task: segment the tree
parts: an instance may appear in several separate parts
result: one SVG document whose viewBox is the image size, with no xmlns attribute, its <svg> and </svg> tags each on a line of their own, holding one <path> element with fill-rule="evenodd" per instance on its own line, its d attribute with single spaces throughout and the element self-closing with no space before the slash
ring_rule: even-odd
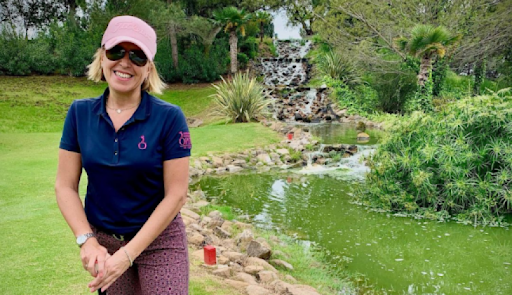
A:
<svg viewBox="0 0 512 295">
<path fill-rule="evenodd" d="M 454 45 L 460 39 L 460 35 L 451 35 L 446 28 L 439 26 L 434 28 L 432 25 L 416 25 L 412 30 L 410 39 L 403 37 L 397 39 L 396 43 L 401 50 L 404 50 L 411 55 L 417 57 L 421 58 L 421 62 L 418 77 L 418 84 L 425 87 L 425 83 L 429 78 L 432 69 L 432 62 L 435 57 L 443 58 L 450 47 Z"/>
<path fill-rule="evenodd" d="M 24 30 L 26 39 L 28 39 L 28 33 L 30 29 L 39 29 L 49 24 L 55 20 L 64 20 L 65 18 L 64 12 L 66 12 L 62 2 L 47 0 L 0 0 L 0 19 L 2 23 L 9 22 Z"/>
<path fill-rule="evenodd" d="M 199 16 L 194 16 L 189 19 L 189 24 L 187 27 L 188 32 L 192 34 L 196 35 L 200 38 L 203 45 L 206 56 L 209 56 L 209 52 L 217 34 L 222 30 L 222 26 L 216 24 L 210 20 Z"/>
<path fill-rule="evenodd" d="M 243 9 L 239 11 L 236 7 L 227 7 L 221 10 L 214 11 L 213 15 L 216 23 L 221 24 L 224 28 L 224 30 L 227 34 L 229 31 L 229 36 L 231 67 L 231 73 L 233 74 L 237 72 L 237 56 L 238 52 L 237 47 L 238 39 L 237 32 L 240 31 L 241 35 L 245 37 L 245 26 L 251 19 L 252 15 L 248 13 Z"/>
<path fill-rule="evenodd" d="M 253 20 L 254 21 L 258 23 L 260 27 L 260 42 L 263 42 L 264 30 L 264 26 L 272 21 L 272 18 L 270 14 L 264 11 L 257 11 Z"/>
</svg>

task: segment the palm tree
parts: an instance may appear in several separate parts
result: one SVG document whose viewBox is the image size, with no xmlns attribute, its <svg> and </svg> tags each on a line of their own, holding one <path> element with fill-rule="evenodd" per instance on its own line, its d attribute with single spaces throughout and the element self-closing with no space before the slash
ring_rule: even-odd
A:
<svg viewBox="0 0 512 295">
<path fill-rule="evenodd" d="M 239 10 L 235 7 L 227 7 L 221 10 L 214 11 L 213 14 L 215 22 L 223 26 L 226 33 L 229 32 L 230 36 L 229 41 L 230 47 L 231 69 L 231 73 L 233 74 L 237 72 L 237 52 L 238 54 L 237 45 L 238 39 L 237 34 L 238 30 L 245 37 L 245 26 L 250 20 L 252 15 L 248 13 L 243 9 Z"/>
<path fill-rule="evenodd" d="M 264 26 L 272 21 L 272 18 L 270 14 L 264 11 L 258 11 L 256 14 L 254 19 L 252 20 L 260 24 L 260 43 L 264 42 L 263 41 L 264 31 Z"/>
<path fill-rule="evenodd" d="M 399 48 L 408 52 L 410 55 L 421 58 L 421 63 L 418 78 L 418 84 L 424 86 L 429 77 L 432 70 L 432 62 L 435 57 L 443 58 L 445 55 L 447 50 L 454 46 L 455 44 L 462 37 L 459 35 L 451 35 L 446 28 L 440 26 L 435 28 L 430 25 L 416 25 L 412 30 L 410 39 L 403 37 L 399 38 L 395 41 Z"/>
</svg>

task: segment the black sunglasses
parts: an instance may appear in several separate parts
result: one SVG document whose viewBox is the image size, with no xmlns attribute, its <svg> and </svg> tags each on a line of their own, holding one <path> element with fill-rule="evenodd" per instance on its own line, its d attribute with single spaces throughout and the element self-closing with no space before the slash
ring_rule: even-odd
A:
<svg viewBox="0 0 512 295">
<path fill-rule="evenodd" d="M 136 65 L 140 67 L 146 65 L 148 59 L 142 50 L 130 50 L 129 52 L 128 50 L 129 56 L 129 60 Z M 125 55 L 127 50 L 122 47 L 123 46 L 117 45 L 112 48 L 108 50 L 106 50 L 106 56 L 108 59 L 112 61 L 116 61 L 122 59 Z"/>
</svg>

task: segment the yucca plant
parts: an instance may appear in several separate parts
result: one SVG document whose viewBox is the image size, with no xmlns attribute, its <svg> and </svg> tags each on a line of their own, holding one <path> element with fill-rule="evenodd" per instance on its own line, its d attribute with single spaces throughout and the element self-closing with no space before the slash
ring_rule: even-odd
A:
<svg viewBox="0 0 512 295">
<path fill-rule="evenodd" d="M 505 90 L 497 94 L 464 99 L 447 106 L 442 112 L 430 114 L 419 112 L 413 113 L 411 117 L 392 126 L 388 135 L 382 142 L 377 151 L 368 161 L 371 168 L 366 185 L 358 196 L 360 202 L 372 207 L 398 212 L 408 212 L 442 219 L 450 216 L 460 221 L 487 224 L 499 224 L 502 220 L 503 214 L 512 213 L 512 98 Z"/>
<path fill-rule="evenodd" d="M 358 73 L 354 64 L 340 54 L 334 51 L 330 51 L 326 53 L 317 57 L 317 66 L 318 70 L 322 75 L 326 76 L 342 81 L 345 85 L 349 86 L 353 86 L 361 83 L 361 79 Z"/>
<path fill-rule="evenodd" d="M 255 78 L 251 78 L 248 72 L 246 73 L 236 73 L 231 81 L 227 81 L 222 77 L 222 81 L 219 85 L 212 84 L 216 91 L 212 96 L 217 107 L 216 113 L 225 117 L 228 121 L 235 122 L 249 122 L 254 119 L 255 121 L 260 116 L 266 115 L 267 105 L 270 104 L 271 100 L 263 91 L 264 87 L 257 82 Z"/>
</svg>

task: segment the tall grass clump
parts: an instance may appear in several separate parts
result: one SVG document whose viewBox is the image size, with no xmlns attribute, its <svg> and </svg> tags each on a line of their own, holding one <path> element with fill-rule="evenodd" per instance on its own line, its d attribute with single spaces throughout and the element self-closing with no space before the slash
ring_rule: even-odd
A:
<svg viewBox="0 0 512 295">
<path fill-rule="evenodd" d="M 415 112 L 406 120 L 402 120 L 390 128 L 389 136 L 383 141 L 375 154 L 368 159 L 371 170 L 367 177 L 368 181 L 357 198 L 365 205 L 393 212 L 403 212 L 430 218 L 444 219 L 451 218 L 467 223 L 497 225 L 503 224 L 503 215 L 512 213 L 512 97 L 506 89 L 497 93 L 460 100 L 448 105 L 440 112 L 428 114 Z"/>
<path fill-rule="evenodd" d="M 328 77 L 339 80 L 344 84 L 351 87 L 362 83 L 361 77 L 357 71 L 355 65 L 346 58 L 340 54 L 334 51 L 330 51 L 323 54 L 317 55 L 317 68 L 320 73 L 321 74 Z"/>
<path fill-rule="evenodd" d="M 239 122 L 249 122 L 252 120 L 258 120 L 258 118 L 266 114 L 266 107 L 271 101 L 264 92 L 264 87 L 257 82 L 255 78 L 251 78 L 248 72 L 246 73 L 236 73 L 231 81 L 227 81 L 222 77 L 222 81 L 219 85 L 212 84 L 216 91 L 212 96 L 217 107 L 216 113 L 226 118 L 226 120 L 234 123 Z"/>
</svg>

